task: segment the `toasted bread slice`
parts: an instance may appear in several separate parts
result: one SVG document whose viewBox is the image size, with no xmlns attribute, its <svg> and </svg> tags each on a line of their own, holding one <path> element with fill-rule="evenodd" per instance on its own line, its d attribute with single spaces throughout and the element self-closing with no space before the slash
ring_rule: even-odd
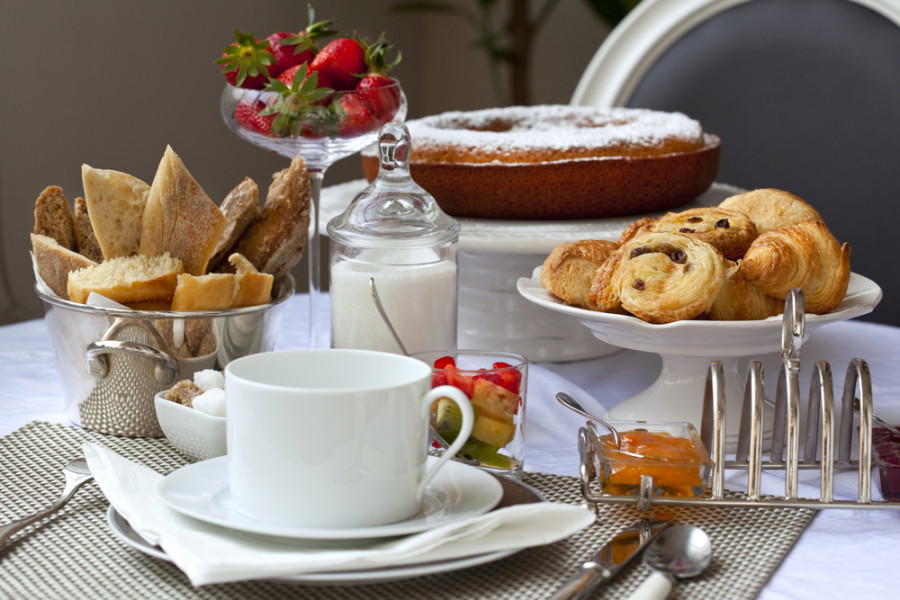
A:
<svg viewBox="0 0 900 600">
<path fill-rule="evenodd" d="M 175 311 L 204 311 L 225 310 L 231 307 L 236 287 L 236 278 L 234 274 L 208 274 L 200 276 L 194 276 L 186 273 L 179 275 L 172 302 L 171 309 Z"/>
<path fill-rule="evenodd" d="M 80 196 L 75 199 L 74 206 L 74 217 L 76 248 L 79 253 L 96 262 L 103 262 L 103 255 L 91 223 L 86 201 L 83 197 Z"/>
<path fill-rule="evenodd" d="M 225 217 L 189 172 L 178 155 L 168 145 L 152 182 L 143 216 L 139 250 L 142 255 L 153 256 L 167 252 L 184 263 L 185 271 L 193 275 L 203 275 L 212 256 L 226 223 Z"/>
<path fill-rule="evenodd" d="M 247 177 L 226 196 L 219 208 L 226 219 L 226 226 L 216 246 L 210 265 L 214 267 L 224 260 L 230 253 L 231 249 L 246 230 L 260 215 L 260 207 L 258 186 L 251 178 Z"/>
<path fill-rule="evenodd" d="M 259 272 L 247 258 L 234 252 L 228 260 L 235 269 L 236 287 L 233 300 L 232 307 L 237 308 L 265 304 L 270 301 L 274 278 L 271 274 Z"/>
<path fill-rule="evenodd" d="M 52 238 L 62 247 L 72 251 L 76 251 L 76 241 L 74 216 L 68 201 L 60 187 L 56 186 L 49 186 L 43 190 L 35 202 L 34 217 L 34 233 Z"/>
<path fill-rule="evenodd" d="M 32 248 L 39 275 L 55 294 L 64 299 L 69 299 L 67 288 L 69 272 L 98 264 L 84 256 L 62 246 L 53 238 L 39 234 L 31 234 L 31 240 Z"/>
<path fill-rule="evenodd" d="M 136 255 L 110 259 L 102 263 L 80 269 L 69 274 L 67 289 L 70 300 L 84 304 L 92 291 L 121 304 L 141 303 L 149 301 L 170 300 L 174 294 L 178 275 L 185 271 L 182 261 L 165 252 L 157 256 Z"/>
<path fill-rule="evenodd" d="M 82 178 L 87 209 L 95 236 L 105 259 L 134 255 L 138 252 L 140 242 L 142 218 L 149 192 L 149 187 L 145 182 L 129 174 L 111 170 L 94 169 L 88 165 L 82 165 Z"/>
<path fill-rule="evenodd" d="M 290 167 L 275 174 L 259 219 L 252 223 L 232 250 L 243 255 L 260 271 L 273 275 L 276 279 L 288 272 L 301 257 L 307 241 L 310 212 L 311 191 L 309 174 L 302 158 L 298 155 L 293 159 Z"/>
</svg>

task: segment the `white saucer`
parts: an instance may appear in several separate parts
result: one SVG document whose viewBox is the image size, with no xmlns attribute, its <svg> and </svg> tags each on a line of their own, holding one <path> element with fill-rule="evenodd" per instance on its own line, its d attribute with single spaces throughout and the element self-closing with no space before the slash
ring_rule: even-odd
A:
<svg viewBox="0 0 900 600">
<path fill-rule="evenodd" d="M 447 462 L 427 487 L 422 511 L 408 520 L 381 526 L 356 528 L 326 529 L 283 525 L 255 520 L 238 513 L 232 506 L 228 480 L 227 455 L 185 466 L 169 474 L 161 483 L 159 489 L 160 497 L 171 509 L 196 519 L 235 530 L 280 537 L 340 540 L 389 537 L 415 533 L 488 512 L 499 502 L 503 495 L 502 487 L 494 476 L 475 467 L 453 461 Z M 429 463 L 437 459 L 429 457 Z"/>
</svg>

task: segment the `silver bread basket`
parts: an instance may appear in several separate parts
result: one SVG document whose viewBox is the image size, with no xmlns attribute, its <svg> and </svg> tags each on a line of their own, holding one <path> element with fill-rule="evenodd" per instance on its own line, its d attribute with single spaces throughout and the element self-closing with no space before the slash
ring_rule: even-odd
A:
<svg viewBox="0 0 900 600">
<path fill-rule="evenodd" d="M 187 312 L 131 310 L 91 306 L 65 300 L 35 288 L 45 307 L 45 320 L 54 350 L 66 397 L 66 409 L 70 421 L 87 429 L 109 434 L 133 437 L 159 437 L 163 436 L 155 412 L 154 395 L 179 380 L 192 378 L 195 372 L 205 369 L 223 369 L 232 360 L 250 354 L 273 350 L 279 329 L 285 302 L 294 292 L 294 279 L 289 275 L 275 282 L 272 302 L 265 305 L 219 311 Z"/>
</svg>

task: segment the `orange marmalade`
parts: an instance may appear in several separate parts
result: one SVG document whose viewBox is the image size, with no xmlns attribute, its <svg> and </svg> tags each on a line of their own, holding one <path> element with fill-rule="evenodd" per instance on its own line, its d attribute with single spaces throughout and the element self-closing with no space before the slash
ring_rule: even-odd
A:
<svg viewBox="0 0 900 600">
<path fill-rule="evenodd" d="M 650 475 L 653 479 L 653 495 L 680 497 L 692 497 L 704 494 L 711 464 L 708 452 L 693 429 L 691 437 L 677 437 L 665 432 L 656 432 L 643 429 L 620 432 L 621 449 L 616 448 L 612 435 L 605 435 L 599 438 L 603 455 L 599 471 L 603 491 L 616 495 L 637 495 L 642 475 Z"/>
</svg>

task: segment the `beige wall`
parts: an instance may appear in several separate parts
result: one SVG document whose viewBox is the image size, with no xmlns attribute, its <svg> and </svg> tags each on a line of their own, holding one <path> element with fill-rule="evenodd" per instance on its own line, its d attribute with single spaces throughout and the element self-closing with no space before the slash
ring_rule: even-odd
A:
<svg viewBox="0 0 900 600">
<path fill-rule="evenodd" d="M 31 0 L 24 2 L 4 0 L 4 15 L 0 23 L 0 52 L 5 57 L 0 96 L 0 256 L 13 288 L 18 312 L 10 311 L 0 290 L 0 322 L 41 316 L 42 310 L 32 288 L 28 235 L 32 228 L 34 198 L 48 185 L 60 185 L 70 200 L 81 194 L 80 165 L 125 171 L 150 182 L 167 143 L 172 146 L 207 192 L 217 202 L 246 175 L 253 178 L 265 189 L 273 173 L 286 165 L 286 159 L 251 146 L 227 131 L 218 113 L 218 99 L 224 82 L 212 61 L 231 39 L 235 25 L 262 37 L 278 29 L 298 30 L 306 25 L 305 2 L 281 0 L 153 0 Z M 496 106 L 483 55 L 469 47 L 472 34 L 461 21 L 443 16 L 391 14 L 389 1 L 332 0 L 316 2 L 319 18 L 337 18 L 341 27 L 374 38 L 383 30 L 404 55 L 398 71 L 409 99 L 409 118 L 455 109 L 462 110 Z M 534 103 L 567 103 L 580 75 L 608 31 L 579 0 L 565 0 L 558 5 L 535 42 Z M 361 177 L 358 160 L 351 156 L 335 164 L 326 175 L 326 185 Z M 304 260 L 294 273 L 301 287 L 306 280 Z M 462 6 L 473 7 L 475 0 L 455 0 Z"/>
</svg>

